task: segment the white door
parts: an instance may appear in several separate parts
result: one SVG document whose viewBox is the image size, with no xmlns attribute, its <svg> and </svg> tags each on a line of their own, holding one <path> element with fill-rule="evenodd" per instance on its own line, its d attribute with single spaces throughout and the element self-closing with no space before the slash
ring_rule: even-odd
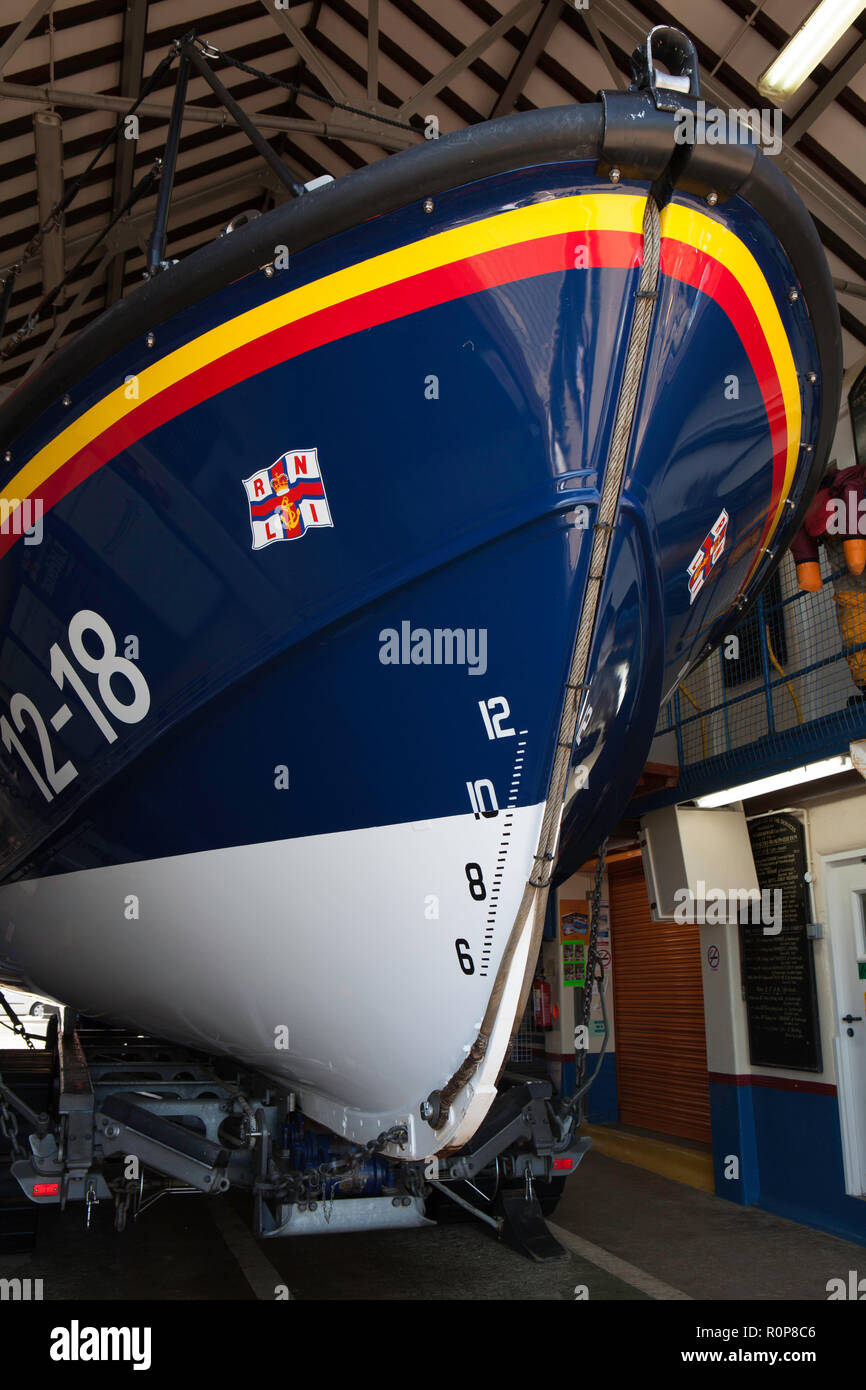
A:
<svg viewBox="0 0 866 1390">
<path fill-rule="evenodd" d="M 830 856 L 825 860 L 828 915 L 834 965 L 836 1012 L 834 1042 L 845 1170 L 846 1190 L 850 1195 L 866 1195 L 866 854 L 866 850 L 855 855 Z"/>
</svg>

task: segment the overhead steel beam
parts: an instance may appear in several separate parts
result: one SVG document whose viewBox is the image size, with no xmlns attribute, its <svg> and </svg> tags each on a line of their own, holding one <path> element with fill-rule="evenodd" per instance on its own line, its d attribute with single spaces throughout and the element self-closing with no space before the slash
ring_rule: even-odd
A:
<svg viewBox="0 0 866 1390">
<path fill-rule="evenodd" d="M 759 0 L 749 15 L 744 17 L 738 31 L 717 59 L 712 71 L 713 76 L 725 62 L 733 50 L 756 21 L 768 0 Z"/>
<path fill-rule="evenodd" d="M 293 47 L 303 59 L 310 71 L 316 76 L 330 96 L 341 102 L 347 101 L 347 96 L 330 66 L 321 54 L 310 41 L 296 22 L 290 18 L 285 9 L 275 8 L 273 0 L 261 0 L 262 5 L 272 20 L 281 28 Z"/>
<path fill-rule="evenodd" d="M 367 119 L 341 116 L 336 121 L 320 121 L 304 118 L 279 117 L 250 112 L 250 117 L 260 130 L 277 130 L 342 139 L 362 140 L 392 149 L 407 148 L 423 140 L 423 132 L 415 132 L 377 123 L 374 118 Z M 30 86 L 0 79 L 0 97 L 46 105 L 56 105 L 91 111 L 102 110 L 124 113 L 128 111 L 130 103 L 126 98 L 80 92 L 56 86 Z M 184 108 L 184 120 L 239 129 L 223 109 L 187 103 Z M 146 100 L 137 107 L 138 114 L 156 117 L 168 123 L 171 113 L 171 106 Z"/>
<path fill-rule="evenodd" d="M 817 166 L 784 140 L 782 153 L 776 158 L 809 210 L 823 221 L 860 256 L 866 257 L 866 217 L 863 206 L 824 174 Z M 594 18 L 608 38 L 627 51 L 644 44 L 650 24 L 628 0 L 592 0 Z M 724 109 L 738 109 L 743 103 L 730 92 L 718 78 L 701 74 L 701 91 L 708 104 Z"/>
<path fill-rule="evenodd" d="M 243 175 L 237 175 L 188 195 L 175 198 L 172 205 L 174 224 L 182 230 L 185 221 L 193 220 L 222 198 L 231 198 L 237 201 L 257 198 L 265 188 L 276 193 L 282 186 L 263 162 L 256 161 Z M 121 220 L 111 234 L 111 251 L 139 249 L 142 253 L 153 221 L 153 210 L 147 210 Z M 72 265 L 93 238 L 93 231 L 69 239 L 66 247 L 69 260 Z M 27 264 L 27 273 L 38 270 L 41 259 L 37 256 Z M 6 268 L 0 268 L 0 279 L 4 275 Z"/>
<path fill-rule="evenodd" d="M 127 0 L 123 22 L 123 46 L 121 62 L 120 94 L 131 103 L 137 98 L 141 90 L 149 0 Z M 133 186 L 135 159 L 137 140 L 122 138 L 117 141 L 112 192 L 112 215 L 116 214 L 128 198 Z M 121 297 L 124 271 L 124 254 L 120 253 L 110 260 L 106 282 L 106 308 Z"/>
<path fill-rule="evenodd" d="M 589 32 L 594 45 L 602 58 L 610 76 L 616 87 L 622 90 L 629 84 L 615 62 L 606 41 L 588 9 L 579 13 Z"/>
<path fill-rule="evenodd" d="M 170 192 L 169 179 L 173 178 L 180 133 L 186 84 L 186 73 L 189 66 L 207 81 L 223 108 L 227 110 L 274 173 L 295 196 L 302 196 L 303 188 L 210 67 L 206 59 L 195 44 L 185 41 L 181 45 L 181 66 L 163 168 L 160 207 L 164 197 L 166 214 Z M 154 248 L 157 248 L 157 235 L 155 231 Z M 150 266 L 151 271 L 157 267 L 155 263 Z M 164 241 L 164 227 L 161 234 Z M 169 189 L 167 194 L 162 190 Z"/>
<path fill-rule="evenodd" d="M 62 128 L 61 118 L 56 112 L 38 110 L 33 117 L 39 226 L 45 226 L 53 210 L 62 199 L 64 190 Z M 59 224 L 52 225 L 44 234 L 42 244 L 42 278 L 43 290 L 46 294 L 62 283 L 64 275 L 64 252 L 62 218 Z"/>
<path fill-rule="evenodd" d="M 458 54 L 439 72 L 420 88 L 418 92 L 400 107 L 398 114 L 403 119 L 416 112 L 428 99 L 437 95 L 456 76 L 463 71 L 493 43 L 501 37 L 529 11 L 536 7 L 538 0 L 518 0 L 517 4 Z"/>
<path fill-rule="evenodd" d="M 858 318 L 845 306 L 840 303 L 839 308 L 840 321 L 843 329 L 862 344 L 866 344 L 866 322 Z"/>
<path fill-rule="evenodd" d="M 153 220 L 153 211 L 147 211 L 123 220 L 109 233 L 102 258 L 79 287 L 74 299 L 46 341 L 30 361 L 26 347 L 9 361 L 12 366 L 28 364 L 25 376 L 37 368 L 61 338 L 94 284 L 103 275 L 109 258 L 119 249 L 126 251 L 138 249 L 146 256 L 146 244 Z M 173 206 L 175 224 L 182 230 L 184 220 L 195 220 L 223 196 L 231 196 L 234 202 L 257 199 L 264 189 L 276 193 L 282 186 L 264 163 L 258 163 L 243 176 L 227 180 L 218 185 L 175 200 Z M 92 241 L 92 233 L 70 240 L 67 249 L 72 260 Z M 39 267 L 38 257 L 28 264 L 28 271 Z"/>
<path fill-rule="evenodd" d="M 370 126 L 369 119 L 379 113 L 393 119 L 393 109 L 379 104 L 374 94 L 378 88 L 378 43 L 379 39 L 378 0 L 368 0 L 367 45 L 368 55 L 367 87 L 364 96 L 351 96 L 351 104 L 361 111 L 339 111 L 339 120 L 346 128 L 346 133 L 339 138 L 358 140 L 385 148 L 401 148 L 416 143 L 410 132 L 403 146 L 381 139 Z M 334 67 L 294 20 L 290 19 L 284 8 L 272 9 L 273 0 L 260 1 L 285 34 L 301 61 L 318 80 L 335 103 L 349 103 L 349 98 Z M 314 6 L 308 29 L 314 30 L 318 21 L 320 6 Z M 310 100 L 324 101 L 328 99 L 308 91 L 305 95 Z"/>
<path fill-rule="evenodd" d="M 25 376 L 37 370 L 51 353 L 76 315 L 79 308 L 86 300 L 92 288 L 102 276 L 114 253 L 110 245 L 105 251 L 102 257 L 80 286 L 74 298 L 68 306 L 64 314 L 59 317 L 51 333 L 32 360 Z"/>
<path fill-rule="evenodd" d="M 510 113 L 522 92 L 561 16 L 563 8 L 563 0 L 546 0 L 527 39 L 525 46 L 516 59 L 504 87 L 491 112 L 491 119 Z"/>
<path fill-rule="evenodd" d="M 0 74 L 4 71 L 6 66 L 20 46 L 30 37 L 34 28 L 39 21 L 53 6 L 56 0 L 37 0 L 28 13 L 18 24 L 0 50 Z"/>
<path fill-rule="evenodd" d="M 368 0 L 367 69 L 367 95 L 370 102 L 378 102 L 378 53 L 379 31 L 379 0 Z"/>
<path fill-rule="evenodd" d="M 785 144 L 793 147 L 814 121 L 840 94 L 866 62 L 866 38 L 862 38 L 845 60 L 804 106 L 785 131 Z"/>
<path fill-rule="evenodd" d="M 859 298 L 866 299 L 866 284 L 844 280 L 834 277 L 833 282 L 834 287 L 838 293 L 844 293 Z"/>
</svg>

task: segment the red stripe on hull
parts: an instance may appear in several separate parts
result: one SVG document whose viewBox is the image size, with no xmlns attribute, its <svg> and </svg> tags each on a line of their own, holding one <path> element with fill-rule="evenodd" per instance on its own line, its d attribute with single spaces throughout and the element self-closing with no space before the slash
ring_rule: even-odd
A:
<svg viewBox="0 0 866 1390">
<path fill-rule="evenodd" d="M 475 293 L 535 276 L 574 269 L 577 250 L 586 249 L 586 268 L 632 269 L 642 263 L 642 239 L 639 234 L 613 231 L 586 231 L 550 236 L 491 251 L 424 272 L 313 313 L 239 347 L 166 388 L 152 400 L 143 402 L 82 449 L 45 482 L 39 492 L 45 513 L 126 448 L 185 411 L 267 369 L 342 338 Z M 773 452 L 773 480 L 770 504 L 762 536 L 766 534 L 784 483 L 787 441 L 786 417 L 780 382 L 767 341 L 751 303 L 732 273 L 717 260 L 685 243 L 665 238 L 661 247 L 661 272 L 710 296 L 725 311 L 743 344 L 757 379 L 767 413 Z M 17 541 L 16 535 L 0 536 L 0 557 Z"/>
<path fill-rule="evenodd" d="M 767 414 L 773 453 L 773 478 L 769 505 L 759 543 L 763 545 L 781 496 L 786 473 L 788 434 L 786 413 L 780 379 L 767 341 L 752 303 L 730 270 L 720 262 L 690 245 L 667 237 L 661 246 L 661 271 L 672 278 L 691 285 L 711 297 L 725 312 L 742 342 L 757 380 Z"/>
<path fill-rule="evenodd" d="M 574 268 L 576 249 L 586 248 L 588 268 L 632 268 L 641 264 L 642 238 L 634 232 L 592 231 L 556 235 L 498 249 L 438 267 L 318 311 L 241 346 L 166 388 L 155 398 L 137 406 L 64 464 L 39 491 L 46 512 L 113 458 L 147 434 L 201 402 L 257 374 L 294 357 L 347 336 L 474 293 L 538 275 Z M 0 557 L 18 537 L 0 535 Z"/>
</svg>

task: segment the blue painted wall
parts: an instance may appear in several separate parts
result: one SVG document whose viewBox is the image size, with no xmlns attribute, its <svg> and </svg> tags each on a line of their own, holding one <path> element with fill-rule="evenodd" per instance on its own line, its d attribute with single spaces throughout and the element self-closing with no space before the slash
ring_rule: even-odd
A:
<svg viewBox="0 0 866 1390">
<path fill-rule="evenodd" d="M 616 1063 L 615 1052 L 609 1049 L 603 1056 L 599 1073 L 587 1097 L 587 1119 L 591 1122 L 615 1122 L 619 1119 L 617 1092 Z M 590 1069 L 596 1065 L 596 1058 L 591 1056 L 589 1061 Z"/>
<path fill-rule="evenodd" d="M 713 1081 L 710 1086 L 716 1192 L 719 1196 L 745 1204 L 749 1204 L 855 1242 L 866 1244 L 866 1201 L 845 1194 L 839 1110 L 837 1096 L 761 1085 L 742 1085 Z M 739 1179 L 728 1179 L 724 1174 L 728 1155 L 740 1156 Z"/>
</svg>

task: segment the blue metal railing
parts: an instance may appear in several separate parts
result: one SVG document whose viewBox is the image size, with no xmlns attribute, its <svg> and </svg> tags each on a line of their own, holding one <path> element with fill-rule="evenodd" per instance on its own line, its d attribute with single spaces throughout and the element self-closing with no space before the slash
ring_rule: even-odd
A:
<svg viewBox="0 0 866 1390">
<path fill-rule="evenodd" d="M 678 764 L 679 776 L 676 786 L 635 801 L 632 809 L 642 811 L 675 801 L 683 801 L 843 752 L 853 739 L 866 737 L 866 592 L 859 631 L 843 633 L 841 612 L 832 583 L 844 572 L 826 573 L 824 587 L 817 593 L 794 592 L 783 598 L 778 583 L 761 596 L 752 614 L 733 630 L 723 649 L 714 653 L 688 676 L 687 681 L 662 708 L 651 760 Z M 730 644 L 734 663 L 748 656 L 748 667 L 737 670 L 724 652 Z"/>
</svg>

